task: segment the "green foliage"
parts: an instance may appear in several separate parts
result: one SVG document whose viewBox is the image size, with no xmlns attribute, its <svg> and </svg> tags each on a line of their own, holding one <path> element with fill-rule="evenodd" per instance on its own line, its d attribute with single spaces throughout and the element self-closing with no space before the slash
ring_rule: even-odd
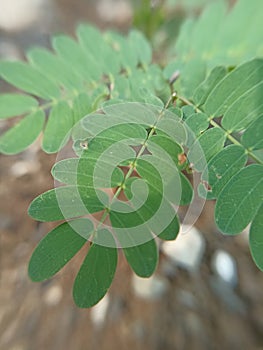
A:
<svg viewBox="0 0 263 350">
<path fill-rule="evenodd" d="M 164 240 L 174 240 L 180 230 L 175 206 L 190 204 L 193 199 L 193 189 L 187 175 L 200 173 L 199 195 L 209 200 L 216 200 L 215 219 L 218 228 L 225 234 L 236 235 L 250 225 L 250 250 L 257 266 L 263 271 L 262 249 L 263 241 L 262 229 L 263 163 L 260 153 L 263 148 L 262 136 L 263 128 L 263 51 L 260 28 L 262 0 L 240 1 L 229 11 L 224 1 L 216 1 L 210 4 L 199 18 L 186 20 L 175 46 L 176 58 L 163 68 L 153 63 L 151 46 L 141 33 L 133 29 L 126 38 L 115 32 L 101 33 L 91 26 L 80 25 L 77 30 L 77 41 L 62 35 L 52 39 L 53 52 L 40 48 L 31 49 L 27 54 L 28 62 L 0 62 L 0 76 L 22 92 L 0 95 L 0 119 L 22 116 L 21 120 L 0 137 L 0 152 L 7 154 L 19 153 L 26 148 L 42 133 L 42 149 L 48 153 L 58 153 L 70 140 L 75 156 L 58 161 L 52 169 L 52 175 L 61 185 L 42 194 L 33 200 L 29 208 L 29 215 L 39 221 L 66 221 L 49 232 L 36 248 L 29 263 L 29 276 L 36 282 L 52 277 L 85 245 L 91 245 L 74 283 L 73 293 L 76 304 L 81 307 L 91 307 L 105 295 L 113 280 L 117 264 L 118 248 L 122 248 L 126 259 L 132 270 L 141 277 L 148 277 L 154 273 L 158 260 L 158 250 L 154 237 Z"/>
</svg>

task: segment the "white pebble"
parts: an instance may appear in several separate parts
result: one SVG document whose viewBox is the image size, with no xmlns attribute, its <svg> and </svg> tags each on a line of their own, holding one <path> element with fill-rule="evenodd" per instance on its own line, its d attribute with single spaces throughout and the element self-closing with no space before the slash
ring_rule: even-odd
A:
<svg viewBox="0 0 263 350">
<path fill-rule="evenodd" d="M 43 14 L 43 8 L 46 7 L 48 0 L 1 0 L 0 3 L 1 7 L 0 16 L 0 28 L 1 28 L 7 31 L 17 31 L 22 30 L 36 23 Z"/>
<path fill-rule="evenodd" d="M 190 271 L 196 271 L 199 267 L 204 253 L 205 247 L 205 243 L 204 239 L 202 235 L 194 226 L 190 226 L 182 225 L 180 232 L 177 237 L 175 241 L 170 241 L 164 242 L 161 249 L 166 256 L 177 265 L 186 269 Z"/>
<path fill-rule="evenodd" d="M 154 275 L 148 278 L 143 278 L 136 276 L 138 275 L 133 274 L 132 281 L 132 285 L 134 293 L 137 297 L 144 299 L 151 300 L 155 300 L 161 298 L 166 291 L 168 287 L 168 283 L 164 278 Z"/>
<path fill-rule="evenodd" d="M 16 177 L 20 177 L 30 173 L 33 173 L 39 170 L 40 166 L 41 165 L 37 162 L 29 161 L 19 161 L 15 163 L 14 163 L 10 169 L 11 174 Z"/>
<path fill-rule="evenodd" d="M 100 302 L 93 307 L 90 314 L 91 320 L 95 327 L 99 328 L 100 327 L 104 324 L 109 306 L 109 297 L 107 293 L 100 301 Z"/>
<path fill-rule="evenodd" d="M 234 259 L 230 254 L 223 250 L 217 250 L 214 254 L 212 258 L 212 268 L 215 274 L 221 278 L 222 280 L 231 285 L 234 286 L 237 284 L 237 268 L 236 263 Z"/>
<path fill-rule="evenodd" d="M 46 292 L 44 296 L 44 302 L 49 306 L 54 306 L 58 304 L 62 298 L 63 294 L 62 288 L 60 286 L 56 285 L 52 286 L 51 286 Z"/>
</svg>

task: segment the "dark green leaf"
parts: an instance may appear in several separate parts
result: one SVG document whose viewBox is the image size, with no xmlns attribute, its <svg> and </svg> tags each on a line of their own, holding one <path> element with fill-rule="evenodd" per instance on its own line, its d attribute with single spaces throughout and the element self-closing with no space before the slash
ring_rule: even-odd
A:
<svg viewBox="0 0 263 350">
<path fill-rule="evenodd" d="M 63 220 L 68 218 L 72 218 L 100 211 L 104 209 L 104 205 L 100 202 L 98 198 L 94 196 L 92 197 L 87 194 L 87 187 L 67 186 L 63 186 L 55 189 L 50 190 L 40 195 L 33 200 L 28 210 L 29 215 L 36 220 L 43 221 L 52 221 Z"/>
<path fill-rule="evenodd" d="M 233 177 L 231 179 L 223 189 L 219 195 L 216 205 L 215 213 L 216 223 L 221 231 L 227 234 L 236 234 L 241 232 L 253 219 L 262 203 L 263 195 L 263 165 L 255 164 L 246 167 L 240 171 Z"/>
<path fill-rule="evenodd" d="M 174 240 L 177 236 L 178 235 L 180 226 L 179 223 L 177 216 L 175 216 L 173 220 L 171 222 L 158 236 L 160 239 L 165 240 Z"/>
<path fill-rule="evenodd" d="M 150 277 L 155 271 L 158 259 L 158 252 L 156 244 L 154 239 L 152 239 L 147 242 L 143 244 L 123 249 L 126 258 L 129 264 L 132 269 L 138 276 L 143 277 Z"/>
<path fill-rule="evenodd" d="M 244 146 L 248 149 L 255 150 L 262 149 L 263 147 L 263 115 L 260 116 L 260 117 L 256 119 L 254 123 L 253 123 L 247 128 L 242 136 L 241 141 Z"/>
<path fill-rule="evenodd" d="M 262 204 L 255 216 L 252 223 L 250 228 L 249 239 L 250 250 L 255 263 L 258 267 L 259 269 L 263 271 L 263 256 L 262 252 L 263 246 L 263 206 Z"/>
<path fill-rule="evenodd" d="M 205 183 L 199 189 L 201 192 L 202 196 L 206 197 L 209 199 L 217 198 L 223 188 L 234 175 L 240 170 L 244 167 L 247 161 L 247 154 L 245 153 L 245 149 L 237 145 L 231 145 L 226 147 L 212 158 L 209 162 L 207 167 L 208 175 L 208 179 L 206 179 L 206 176 L 202 175 L 202 181 Z"/>
<path fill-rule="evenodd" d="M 82 308 L 92 307 L 102 299 L 107 292 L 111 284 L 115 274 L 117 263 L 117 249 L 112 247 L 103 246 L 93 243 L 89 250 L 85 259 L 75 280 L 73 291 L 73 295 L 76 305 Z M 110 232 L 105 229 L 98 231 L 97 235 L 103 235 L 107 241 L 111 238 L 113 247 L 114 242 Z"/>
<path fill-rule="evenodd" d="M 51 277 L 59 271 L 63 266 L 67 264 L 86 242 L 93 230 L 93 226 L 89 219 L 78 219 L 73 221 L 64 223 L 58 226 L 48 233 L 40 242 L 34 251 L 30 260 L 28 270 L 30 278 L 34 281 L 42 281 Z"/>
<path fill-rule="evenodd" d="M 188 158 L 190 162 L 194 165 L 195 169 L 199 171 L 203 171 L 206 166 L 208 161 L 217 153 L 223 148 L 225 141 L 226 137 L 225 133 L 222 129 L 218 127 L 214 127 L 206 131 L 198 138 L 196 140 L 191 146 L 188 154 Z"/>
</svg>

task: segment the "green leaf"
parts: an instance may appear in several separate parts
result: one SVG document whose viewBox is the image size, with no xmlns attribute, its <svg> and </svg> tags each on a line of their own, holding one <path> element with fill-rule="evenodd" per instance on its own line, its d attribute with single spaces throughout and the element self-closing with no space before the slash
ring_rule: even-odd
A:
<svg viewBox="0 0 263 350">
<path fill-rule="evenodd" d="M 75 91 L 76 89 L 81 90 L 82 86 L 82 82 L 79 76 L 75 72 L 73 68 L 66 62 L 65 62 L 57 56 L 54 55 L 45 49 L 41 48 L 32 48 L 27 54 L 27 56 L 32 65 L 36 67 L 40 72 L 45 72 L 45 75 L 51 80 L 70 90 Z"/>
<path fill-rule="evenodd" d="M 55 179 L 65 184 L 74 185 L 78 184 L 77 183 L 77 172 L 78 168 L 79 158 L 68 158 L 55 163 L 51 170 L 51 173 L 54 178 Z"/>
<path fill-rule="evenodd" d="M 134 30 L 132 30 L 129 34 L 129 40 L 134 51 L 136 52 L 138 59 L 139 62 L 147 65 L 151 63 L 152 57 L 152 51 L 150 45 L 143 35 L 138 31 Z"/>
<path fill-rule="evenodd" d="M 193 100 L 197 106 L 200 106 L 204 104 L 207 98 L 210 93 L 221 80 L 225 77 L 227 73 L 227 69 L 225 67 L 219 66 L 214 68 L 208 76 L 196 89 L 193 96 Z"/>
<path fill-rule="evenodd" d="M 224 187 L 233 176 L 240 170 L 244 167 L 247 161 L 247 154 L 245 153 L 245 149 L 237 145 L 231 145 L 226 147 L 221 151 L 214 156 L 209 162 L 207 166 L 208 175 L 208 179 L 206 179 L 206 175 L 202 174 L 202 178 L 203 184 L 199 188 L 199 192 L 201 192 L 202 196 L 211 199 L 217 198 L 221 192 Z"/>
<path fill-rule="evenodd" d="M 218 127 L 214 127 L 206 131 L 198 138 L 196 140 L 191 146 L 188 153 L 188 159 L 194 166 L 197 171 L 203 171 L 206 166 L 208 161 L 217 153 L 223 148 L 225 141 L 226 137 L 225 133 L 222 129 Z"/>
<path fill-rule="evenodd" d="M 52 39 L 52 45 L 56 52 L 62 60 L 71 66 L 74 70 L 83 80 L 87 80 L 89 82 L 94 79 L 98 79 L 98 73 L 95 67 L 88 56 L 80 45 L 72 39 L 68 37 L 63 35 L 59 35 Z"/>
<path fill-rule="evenodd" d="M 72 259 L 75 254 L 79 251 L 86 242 L 93 229 L 93 226 L 90 220 L 86 219 L 78 219 L 73 221 L 64 223 L 56 227 L 45 236 L 40 242 L 34 251 L 29 262 L 28 272 L 31 279 L 36 282 L 45 280 L 51 277 L 55 274 Z"/>
<path fill-rule="evenodd" d="M 181 187 L 181 195 L 179 205 L 187 205 L 191 203 L 193 198 L 193 190 L 192 186 L 190 182 L 184 174 L 180 173 Z"/>
<path fill-rule="evenodd" d="M 160 239 L 165 240 L 174 240 L 177 236 L 179 232 L 180 225 L 177 216 L 175 216 L 173 220 L 171 222 L 158 236 Z"/>
<path fill-rule="evenodd" d="M 261 22 L 261 14 L 263 10 L 263 4 L 261 0 L 253 0 L 249 3 L 245 0 L 238 0 L 235 4 L 228 12 L 225 1 L 214 1 L 205 8 L 202 14 L 195 20 L 188 18 L 181 28 L 179 36 L 176 41 L 175 52 L 177 59 L 181 59 L 186 62 L 198 58 L 203 60 L 207 65 L 209 69 L 219 65 L 234 66 L 246 60 L 261 56 L 263 48 L 260 31 L 258 30 Z"/>
<path fill-rule="evenodd" d="M 262 204 L 263 194 L 263 165 L 255 164 L 246 167 L 238 172 L 227 184 L 219 195 L 216 205 L 215 214 L 216 223 L 221 231 L 227 234 L 231 234 L 233 235 L 241 232 L 253 219 L 259 208 Z"/>
<path fill-rule="evenodd" d="M 209 119 L 206 113 L 195 113 L 193 114 L 192 114 L 186 119 L 186 123 L 193 133 L 189 133 L 188 136 L 191 136 L 191 134 L 197 136 L 198 136 L 208 128 L 209 124 Z"/>
<path fill-rule="evenodd" d="M 158 259 L 158 252 L 156 244 L 153 238 L 147 242 L 143 244 L 123 249 L 126 258 L 129 264 L 132 269 L 138 276 L 143 277 L 150 277 L 155 271 Z"/>
<path fill-rule="evenodd" d="M 115 56 L 113 48 L 109 53 L 109 47 L 103 39 L 102 35 L 97 28 L 87 25 L 80 24 L 77 29 L 77 34 L 81 47 L 85 53 L 87 62 L 92 75 L 97 79 L 103 74 L 107 74 L 112 71 L 111 69 L 113 65 L 113 71 L 118 71 L 118 58 L 116 54 Z M 113 58 L 115 58 L 115 64 L 113 59 Z M 107 58 L 105 61 L 105 56 Z"/>
<path fill-rule="evenodd" d="M 258 150 L 263 148 L 263 136 L 262 138 L 263 132 L 263 115 L 260 116 L 260 117 L 256 119 L 254 123 L 253 123 L 247 128 L 242 136 L 241 141 L 244 146 L 248 149 L 254 150 Z"/>
<path fill-rule="evenodd" d="M 251 253 L 254 261 L 258 268 L 262 271 L 263 271 L 263 256 L 262 252 L 263 244 L 263 205 L 261 205 L 254 218 L 250 228 L 249 237 L 249 244 Z"/>
<path fill-rule="evenodd" d="M 187 98 L 191 98 L 193 95 L 195 90 L 205 78 L 206 71 L 206 67 L 203 61 L 197 59 L 193 59 L 182 66 L 180 70 L 180 77 L 177 81 L 175 85 L 174 85 L 176 90 L 177 82 L 178 84 L 180 93 Z"/>
<path fill-rule="evenodd" d="M 0 97 L 0 103 L 1 107 L 0 112 L 0 119 L 3 119 L 15 116 L 25 114 L 23 113 L 29 112 L 33 109 L 38 106 L 38 102 L 33 98 L 29 96 L 20 94 L 1 94 Z"/>
<path fill-rule="evenodd" d="M 16 61 L 12 62 L 4 61 L 0 61 L 0 76 L 5 80 L 16 87 L 29 93 L 40 97 L 47 100 L 60 97 L 60 93 L 59 89 L 56 84 L 50 80 L 45 76 L 45 72 L 41 73 L 32 67 L 25 63 L 20 62 Z"/>
<path fill-rule="evenodd" d="M 204 105 L 204 110 L 208 115 L 217 116 L 224 115 L 222 121 L 222 125 L 226 130 L 233 131 L 238 131 L 243 129 L 263 112 L 263 104 L 261 96 L 263 92 L 263 59 L 255 59 L 241 65 L 226 76 L 210 93 Z"/>
<path fill-rule="evenodd" d="M 85 259 L 75 280 L 73 291 L 73 296 L 77 306 L 83 308 L 92 307 L 102 299 L 107 292 L 113 280 L 115 274 L 117 263 L 117 249 L 105 246 L 98 245 L 94 242 L 89 250 Z M 110 232 L 104 229 L 97 232 L 97 235 L 108 236 L 104 238 L 109 241 L 109 236 L 113 239 Z"/>
<path fill-rule="evenodd" d="M 47 153 L 54 153 L 59 151 L 65 145 L 69 138 L 69 133 L 73 126 L 73 117 L 72 112 L 69 106 L 66 102 L 62 101 L 53 107 L 50 113 L 44 132 L 43 142 L 42 144 L 43 150 Z"/>
<path fill-rule="evenodd" d="M 171 138 L 157 134 L 151 137 L 147 146 L 148 150 L 156 156 L 160 155 L 160 154 L 156 148 L 157 147 L 151 147 L 152 142 L 157 145 L 169 155 L 174 162 L 176 166 L 180 167 L 179 160 L 178 156 L 183 153 L 183 151 L 182 147 Z"/>
<path fill-rule="evenodd" d="M 89 159 L 69 158 L 70 159 L 65 159 L 58 162 L 54 165 L 51 171 L 53 177 L 57 180 L 65 184 L 73 185 L 78 183 L 79 185 L 86 186 L 91 186 L 93 182 L 93 173 L 90 171 L 92 167 L 93 159 Z M 120 168 L 114 168 L 111 177 L 111 181 L 109 184 L 105 179 L 105 175 L 103 172 L 108 164 L 108 162 L 104 162 L 99 166 L 106 166 L 102 168 L 100 183 L 100 188 L 111 188 L 116 187 L 123 181 L 124 175 Z"/>
<path fill-rule="evenodd" d="M 6 154 L 15 154 L 25 150 L 28 146 L 32 144 L 41 132 L 44 125 L 45 119 L 44 112 L 40 110 L 36 112 L 29 115 L 25 117 L 14 126 L 7 131 L 7 132 L 0 136 L 0 152 Z"/>
<path fill-rule="evenodd" d="M 79 186 L 62 186 L 45 192 L 37 197 L 32 201 L 28 210 L 28 214 L 36 220 L 41 221 L 52 221 L 63 220 L 68 218 L 72 218 L 100 211 L 104 209 L 104 205 L 100 202 L 98 198 L 94 196 L 92 197 L 87 194 L 87 188 Z M 89 209 L 88 212 L 87 205 Z"/>
<path fill-rule="evenodd" d="M 84 93 L 80 93 L 73 101 L 73 105 L 72 109 L 74 118 L 74 123 L 76 123 L 82 119 L 83 117 L 92 112 L 92 102 L 90 96 Z"/>
</svg>

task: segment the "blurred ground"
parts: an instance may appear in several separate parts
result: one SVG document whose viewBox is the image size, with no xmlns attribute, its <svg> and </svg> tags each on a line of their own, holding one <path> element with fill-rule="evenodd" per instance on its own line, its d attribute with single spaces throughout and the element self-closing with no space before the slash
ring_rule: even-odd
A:
<svg viewBox="0 0 263 350">
<path fill-rule="evenodd" d="M 30 219 L 26 212 L 30 201 L 37 195 L 53 186 L 50 170 L 55 160 L 54 156 L 42 154 L 38 142 L 20 155 L 9 157 L 0 155 L 0 337 L 0 350 L 89 350 L 134 349 L 157 350 L 165 349 L 185 350 L 241 349 L 258 350 L 263 349 L 263 275 L 255 266 L 250 256 L 245 235 L 233 238 L 222 237 L 213 225 L 213 203 L 208 203 L 196 225 L 202 235 L 204 252 L 199 255 L 200 265 L 194 270 L 177 266 L 166 256 L 162 253 L 159 267 L 152 285 L 145 285 L 144 281 L 135 279 L 121 255 L 116 277 L 107 299 L 94 310 L 80 310 L 74 305 L 71 294 L 72 283 L 85 252 L 81 252 L 56 276 L 50 281 L 36 284 L 29 280 L 27 274 L 27 265 L 32 252 L 37 243 L 51 227 L 50 224 L 39 224 Z M 65 31 L 71 33 L 77 22 L 84 20 L 90 20 L 104 27 L 113 22 L 120 28 L 129 23 L 131 14 L 128 5 L 119 5 L 123 12 L 110 14 L 108 2 L 102 0 L 100 10 L 96 9 L 98 1 L 83 1 L 58 0 L 49 4 L 46 0 L 40 12 L 37 6 L 41 5 L 41 0 L 25 0 L 38 15 L 39 20 L 33 20 L 29 26 L 22 24 L 15 30 L 6 19 L 4 29 L 1 23 L 2 12 L 7 3 L 15 5 L 15 0 L 0 0 L 0 56 L 5 57 L 20 56 L 24 48 L 37 43 L 41 45 L 47 44 L 49 32 Z M 229 253 L 236 263 L 236 270 L 233 283 L 225 283 L 213 267 L 214 255 L 219 249 Z M 103 11 L 107 13 L 106 19 L 102 17 Z M 1 90 L 8 88 L 0 83 Z M 189 250 L 188 255 L 192 255 L 193 251 Z"/>
</svg>

